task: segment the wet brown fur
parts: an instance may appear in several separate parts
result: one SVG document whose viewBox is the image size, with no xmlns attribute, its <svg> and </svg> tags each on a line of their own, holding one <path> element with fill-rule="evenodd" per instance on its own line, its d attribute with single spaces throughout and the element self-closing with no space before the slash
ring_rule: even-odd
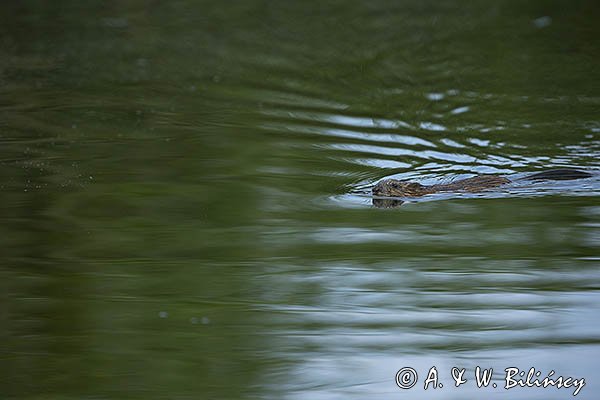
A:
<svg viewBox="0 0 600 400">
<path fill-rule="evenodd" d="M 372 192 L 374 196 L 389 197 L 420 197 L 424 195 L 442 192 L 479 192 L 483 190 L 500 186 L 512 182 L 508 178 L 496 175 L 480 175 L 460 180 L 446 184 L 439 184 L 427 186 L 414 182 L 409 182 L 393 179 L 382 180 L 373 187 Z M 574 169 L 568 169 L 560 168 L 536 173 L 517 179 L 520 180 L 567 180 L 588 178 L 593 175 L 587 172 Z"/>
<path fill-rule="evenodd" d="M 460 180 L 446 184 L 439 184 L 427 186 L 414 182 L 409 182 L 392 179 L 383 180 L 374 186 L 372 190 L 373 195 L 385 197 L 420 197 L 424 195 L 442 192 L 479 192 L 486 189 L 497 187 L 510 182 L 508 178 L 496 175 L 480 175 Z"/>
</svg>

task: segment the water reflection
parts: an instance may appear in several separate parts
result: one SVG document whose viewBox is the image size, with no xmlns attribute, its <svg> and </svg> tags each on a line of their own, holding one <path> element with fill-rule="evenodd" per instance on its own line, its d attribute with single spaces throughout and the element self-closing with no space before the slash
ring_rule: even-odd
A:
<svg viewBox="0 0 600 400">
<path fill-rule="evenodd" d="M 393 199 L 383 199 L 373 198 L 372 201 L 373 206 L 374 206 L 378 208 L 396 208 L 401 206 L 404 202 L 403 200 Z"/>
<path fill-rule="evenodd" d="M 598 266 L 600 181 L 530 183 L 481 194 L 446 194 L 407 201 L 398 209 L 373 209 L 369 188 L 385 176 L 437 184 L 477 173 L 520 174 L 561 166 L 597 171 L 600 152 L 597 92 L 597 11 L 590 3 L 548 4 L 507 2 L 458 4 L 452 1 L 362 2 L 243 2 L 225 5 L 211 1 L 155 3 L 152 7 L 129 1 L 85 4 L 64 0 L 50 6 L 31 1 L 9 2 L 0 11 L 0 169 L 3 299 L 0 306 L 3 357 L 0 390 L 8 398 L 237 398 L 391 398 L 403 395 L 392 380 L 400 366 L 439 367 L 489 365 L 501 370 L 514 363 L 586 376 L 589 383 L 581 395 L 593 396 L 600 392 L 594 363 L 600 353 Z M 409 392 L 410 397 L 474 398 L 507 396 L 506 391 L 465 391 Z M 565 391 L 515 391 L 511 398 L 564 398 Z"/>
</svg>

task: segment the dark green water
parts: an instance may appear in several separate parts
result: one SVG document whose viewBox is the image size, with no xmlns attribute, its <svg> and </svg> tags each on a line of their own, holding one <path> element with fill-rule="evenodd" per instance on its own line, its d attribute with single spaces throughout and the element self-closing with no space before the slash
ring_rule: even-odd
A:
<svg viewBox="0 0 600 400">
<path fill-rule="evenodd" d="M 595 399 L 600 393 L 600 117 L 600 8 L 596 1 L 402 1 L 238 2 L 44 1 L 8 1 L 0 5 L 0 322 L 0 398 L 13 399 L 431 399 L 572 399 L 573 388 L 504 389 L 504 369 L 513 366 L 582 379 L 587 383 L 576 398 Z M 434 183 L 479 173 L 521 174 L 553 167 L 575 167 L 596 173 L 592 179 L 516 186 L 477 195 L 433 196 L 392 209 L 376 209 L 364 192 L 379 179 L 392 176 Z M 420 382 L 408 391 L 397 388 L 394 376 L 401 367 L 414 367 Z M 493 368 L 496 387 L 476 389 L 474 367 Z M 424 390 L 422 384 L 430 367 L 437 366 L 444 388 Z M 467 383 L 456 389 L 449 373 L 453 366 L 466 368 Z"/>
</svg>

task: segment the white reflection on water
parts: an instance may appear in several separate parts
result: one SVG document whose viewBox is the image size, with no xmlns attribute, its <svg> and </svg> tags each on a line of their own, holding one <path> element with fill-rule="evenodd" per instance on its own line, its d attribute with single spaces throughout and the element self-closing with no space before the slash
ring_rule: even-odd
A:
<svg viewBox="0 0 600 400">
<path fill-rule="evenodd" d="M 485 140 L 474 138 L 470 138 L 469 137 L 468 142 L 476 145 L 482 147 L 488 147 L 490 143 L 490 140 Z"/>
<path fill-rule="evenodd" d="M 319 121 L 331 122 L 332 123 L 354 127 L 373 128 L 395 129 L 400 128 L 412 128 L 412 126 L 403 121 L 397 120 L 392 120 L 380 118 L 370 118 L 350 116 L 330 114 L 321 114 L 319 115 L 314 115 L 312 119 Z"/>
<path fill-rule="evenodd" d="M 376 128 L 383 129 L 414 128 L 410 124 L 398 119 L 394 120 L 379 118 L 352 116 L 340 114 L 333 114 L 321 112 L 309 112 L 290 110 L 280 111 L 282 110 L 262 110 L 261 112 L 265 115 L 289 118 L 293 120 L 323 122 L 355 128 Z"/>
<path fill-rule="evenodd" d="M 381 159 L 371 158 L 345 158 L 350 163 L 354 163 L 373 167 L 385 169 L 406 169 L 411 167 L 411 164 L 398 161 Z"/>
<path fill-rule="evenodd" d="M 454 109 L 450 111 L 450 115 L 451 114 L 455 115 L 464 113 L 469 111 L 470 109 L 470 107 L 468 106 L 462 106 L 464 107 L 459 107 Z"/>
<path fill-rule="evenodd" d="M 593 380 L 596 361 L 600 355 L 600 345 L 552 347 L 542 350 L 527 348 L 515 350 L 494 350 L 466 351 L 454 354 L 432 351 L 427 354 L 389 354 L 398 350 L 411 348 L 393 345 L 384 350 L 367 354 L 350 351 L 325 356 L 315 353 L 304 356 L 302 364 L 291 367 L 287 374 L 296 378 L 284 382 L 273 382 L 270 389 L 280 394 L 283 399 L 329 399 L 334 398 L 357 399 L 389 399 L 402 398 L 435 399 L 513 399 L 554 400 L 571 398 L 580 399 L 592 398 L 600 389 L 600 384 Z M 577 397 L 572 397 L 574 388 L 522 388 L 504 389 L 504 370 L 510 366 L 526 371 L 533 366 L 545 376 L 553 369 L 557 375 L 585 378 L 585 385 Z M 419 382 L 413 389 L 401 390 L 394 382 L 394 374 L 402 367 L 412 367 L 418 372 Z M 491 368 L 495 371 L 492 383 L 496 383 L 497 388 L 477 388 L 474 377 L 475 367 Z M 423 383 L 429 370 L 435 365 L 444 388 L 423 390 Z M 468 382 L 458 388 L 454 387 L 451 372 L 453 367 L 465 368 Z"/>
<path fill-rule="evenodd" d="M 424 96 L 429 100 L 434 101 L 440 101 L 444 99 L 445 95 L 442 93 L 429 93 Z"/>
<path fill-rule="evenodd" d="M 600 329 L 600 294 L 592 290 L 600 277 L 600 272 L 590 263 L 580 263 L 577 272 L 560 269 L 561 262 L 516 259 L 498 260 L 479 258 L 433 260 L 402 259 L 373 264 L 354 262 L 323 263 L 308 276 L 303 268 L 291 273 L 271 275 L 271 301 L 265 306 L 272 317 L 265 330 L 281 357 L 296 360 L 286 375 L 296 377 L 286 381 L 286 398 L 330 398 L 333 390 L 350 398 L 387 398 L 402 392 L 393 384 L 393 376 L 400 367 L 409 366 L 425 371 L 433 365 L 444 371 L 446 383 L 451 366 L 475 369 L 476 365 L 499 370 L 516 365 L 524 368 L 535 367 L 548 373 L 552 368 L 558 373 L 588 378 L 593 374 L 586 363 L 600 355 L 600 347 L 596 344 Z M 282 304 L 277 297 L 289 298 L 290 293 L 304 293 L 308 287 L 319 293 L 311 304 Z M 528 398 L 565 398 L 565 391 L 533 390 L 526 391 Z M 464 398 L 465 393 L 477 394 L 476 388 L 467 385 L 458 392 L 443 392 L 449 399 L 458 393 Z M 443 393 L 424 392 L 420 388 L 418 398 L 437 398 Z M 485 390 L 486 396 L 505 398 L 506 391 Z M 590 382 L 586 388 L 592 394 L 600 384 Z M 558 292 L 550 288 L 562 288 Z M 312 381 L 320 385 L 308 385 Z"/>
<path fill-rule="evenodd" d="M 300 133 L 306 133 L 332 137 L 340 137 L 357 139 L 376 142 L 398 143 L 413 146 L 437 147 L 430 141 L 409 135 L 389 133 L 380 133 L 360 132 L 336 128 L 302 125 L 269 123 L 260 125 L 263 129 L 276 130 L 288 130 Z"/>
<path fill-rule="evenodd" d="M 419 128 L 426 130 L 438 132 L 446 131 L 447 129 L 446 127 L 440 124 L 438 124 L 430 122 L 423 122 L 419 123 Z"/>
<path fill-rule="evenodd" d="M 467 163 L 477 161 L 477 158 L 465 154 L 447 153 L 437 151 L 425 150 L 418 151 L 401 148 L 396 148 L 379 146 L 362 144 L 350 144 L 352 143 L 342 144 L 335 144 L 323 145 L 322 147 L 340 150 L 367 153 L 395 156 L 404 156 L 408 155 L 418 159 L 433 159 L 457 162 L 458 163 Z"/>
<path fill-rule="evenodd" d="M 463 148 L 467 147 L 467 146 L 457 142 L 454 140 L 447 138 L 442 138 L 441 137 L 440 142 L 450 147 L 459 148 Z"/>
</svg>

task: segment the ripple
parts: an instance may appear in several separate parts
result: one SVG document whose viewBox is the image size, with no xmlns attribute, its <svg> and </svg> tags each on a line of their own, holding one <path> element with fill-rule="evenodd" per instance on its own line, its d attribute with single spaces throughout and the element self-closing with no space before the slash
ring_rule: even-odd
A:
<svg viewBox="0 0 600 400">
<path fill-rule="evenodd" d="M 262 123 L 261 128 L 274 131 L 286 130 L 298 133 L 302 133 L 320 135 L 328 137 L 336 137 L 349 138 L 367 141 L 389 143 L 397 143 L 414 146 L 437 147 L 434 143 L 417 137 L 406 135 L 386 133 L 382 133 L 360 132 L 335 128 L 304 125 L 298 125 L 290 123 Z"/>
<path fill-rule="evenodd" d="M 320 115 L 313 115 L 311 119 L 342 125 L 345 125 L 357 128 L 373 128 L 396 129 L 401 127 L 406 128 L 411 128 L 410 125 L 402 121 L 393 121 L 388 119 L 378 118 L 372 118 L 349 116 L 330 114 L 322 114 Z"/>
<path fill-rule="evenodd" d="M 457 142 L 454 140 L 447 138 L 441 138 L 440 141 L 443 144 L 450 147 L 459 148 L 466 148 L 467 146 Z"/>
<path fill-rule="evenodd" d="M 409 155 L 415 158 L 428 160 L 431 159 L 447 161 L 451 161 L 459 163 L 466 163 L 478 160 L 474 157 L 466 154 L 450 153 L 446 153 L 438 151 L 426 150 L 420 151 L 394 147 L 388 147 L 372 145 L 360 144 L 343 143 L 341 144 L 335 144 L 325 145 L 324 147 L 338 150 L 349 151 L 364 153 L 370 153 L 382 155 L 399 156 L 404 156 Z"/>
<path fill-rule="evenodd" d="M 469 106 L 462 106 L 464 107 L 459 107 L 454 109 L 450 111 L 450 114 L 456 115 L 465 113 L 471 110 Z"/>
<path fill-rule="evenodd" d="M 468 142 L 476 145 L 482 147 L 487 147 L 490 145 L 490 141 L 488 140 L 483 140 L 475 138 L 470 138 L 469 137 Z"/>
<path fill-rule="evenodd" d="M 438 124 L 430 122 L 422 122 L 418 124 L 421 129 L 437 132 L 439 132 L 446 131 L 448 129 L 446 127 L 440 124 Z"/>
<path fill-rule="evenodd" d="M 418 260 L 403 259 L 402 263 L 387 263 L 368 265 L 353 263 L 330 263 L 323 265 L 309 277 L 302 271 L 270 276 L 275 297 L 302 291 L 307 287 L 320 288 L 318 305 L 271 304 L 266 306 L 273 314 L 272 324 L 280 329 L 286 327 L 295 340 L 333 352 L 344 352 L 352 348 L 372 349 L 400 346 L 413 349 L 511 347 L 516 343 L 559 343 L 565 340 L 580 342 L 595 340 L 598 326 L 575 332 L 559 310 L 579 311 L 567 319 L 575 321 L 588 313 L 598 313 L 598 292 L 558 293 L 548 288 L 561 287 L 576 291 L 586 288 L 589 282 L 600 280 L 600 272 L 591 269 L 577 272 L 553 271 L 535 261 L 511 259 L 504 262 L 482 259 L 441 261 L 436 271 L 421 270 Z M 328 335 L 310 335 L 310 330 L 316 328 Z M 511 269 L 503 271 L 508 263 Z"/>
<path fill-rule="evenodd" d="M 411 167 L 411 164 L 403 162 L 398 161 L 381 159 L 375 158 L 348 158 L 347 161 L 351 163 L 355 163 L 367 166 L 370 166 L 385 169 L 407 169 Z"/>
<path fill-rule="evenodd" d="M 353 116 L 320 112 L 308 112 L 293 110 L 261 110 L 264 115 L 270 116 L 283 117 L 287 119 L 315 122 L 323 122 L 341 126 L 349 127 L 357 129 L 364 128 L 381 129 L 396 130 L 400 128 L 414 128 L 409 124 L 400 120 L 392 120 L 383 118 L 365 117 Z"/>
<path fill-rule="evenodd" d="M 429 93 L 424 96 L 429 100 L 434 101 L 440 101 L 444 99 L 445 95 L 442 93 Z"/>
</svg>

